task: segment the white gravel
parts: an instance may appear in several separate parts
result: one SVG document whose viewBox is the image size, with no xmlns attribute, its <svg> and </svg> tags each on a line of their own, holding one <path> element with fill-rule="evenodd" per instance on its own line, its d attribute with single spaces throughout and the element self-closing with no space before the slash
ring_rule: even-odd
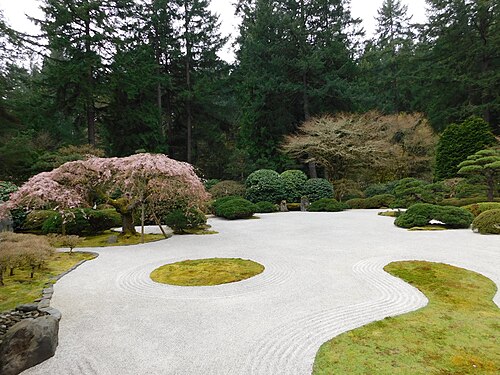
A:
<svg viewBox="0 0 500 375">
<path fill-rule="evenodd" d="M 478 235 L 469 230 L 411 232 L 395 227 L 392 218 L 377 216 L 377 210 L 357 210 L 338 213 L 287 213 L 260 215 L 260 220 L 232 221 L 210 219 L 210 223 L 219 235 L 175 236 L 170 239 L 143 245 L 98 249 L 99 258 L 83 265 L 56 283 L 52 306 L 61 310 L 60 341 L 56 356 L 24 373 L 32 375 L 129 374 L 204 374 L 266 374 L 310 374 L 315 355 L 320 345 L 334 336 L 372 321 L 414 310 L 425 305 L 428 301 L 418 290 L 382 271 L 383 266 L 393 260 L 417 259 L 448 263 L 482 273 L 500 286 L 500 237 Z M 242 282 L 210 287 L 180 287 L 157 284 L 149 280 L 149 273 L 160 265 L 186 259 L 210 258 L 211 257 L 241 257 L 262 263 L 266 268 L 262 274 Z M 497 292 L 494 301 L 500 306 L 500 296 Z"/>
</svg>

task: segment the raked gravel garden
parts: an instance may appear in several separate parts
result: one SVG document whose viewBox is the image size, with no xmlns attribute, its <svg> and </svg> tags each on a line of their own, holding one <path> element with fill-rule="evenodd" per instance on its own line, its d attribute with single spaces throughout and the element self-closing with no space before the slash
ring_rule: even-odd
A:
<svg viewBox="0 0 500 375">
<path fill-rule="evenodd" d="M 403 260 L 421 260 L 444 263 L 480 273 L 500 286 L 500 242 L 497 236 L 479 235 L 467 229 L 436 231 L 408 231 L 394 226 L 393 218 L 377 216 L 377 210 L 351 210 L 337 213 L 294 212 L 274 214 L 259 214 L 260 219 L 234 221 L 212 218 L 208 222 L 218 234 L 175 236 L 169 239 L 140 245 L 91 248 L 100 256 L 85 263 L 55 283 L 51 305 L 62 312 L 56 356 L 22 373 L 28 375 L 41 374 L 123 374 L 310 374 L 319 348 L 325 342 L 342 333 L 384 318 L 403 314 L 425 307 L 429 300 L 414 287 L 382 270 L 389 262 Z M 239 258 L 251 260 L 264 266 L 263 272 L 242 281 L 212 286 L 177 286 L 153 282 L 150 273 L 162 265 L 183 261 L 208 258 Z M 498 292 L 492 297 L 495 304 L 500 307 L 500 296 Z"/>
</svg>

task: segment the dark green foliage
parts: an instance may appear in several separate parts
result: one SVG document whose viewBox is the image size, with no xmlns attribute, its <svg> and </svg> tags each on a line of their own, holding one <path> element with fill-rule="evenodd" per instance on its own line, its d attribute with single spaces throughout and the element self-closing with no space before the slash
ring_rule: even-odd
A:
<svg viewBox="0 0 500 375">
<path fill-rule="evenodd" d="M 36 210 L 28 213 L 24 221 L 23 222 L 21 230 L 28 232 L 41 232 L 44 224 L 46 220 L 52 219 L 58 215 L 57 211 L 49 210 Z"/>
<path fill-rule="evenodd" d="M 0 203 L 9 200 L 9 198 L 10 194 L 18 190 L 18 187 L 14 184 L 10 182 L 6 181 L 0 181 Z"/>
<path fill-rule="evenodd" d="M 214 211 L 219 207 L 224 204 L 234 199 L 240 199 L 244 197 L 238 196 L 225 196 L 227 197 L 223 197 L 216 200 L 212 203 L 212 208 Z"/>
<path fill-rule="evenodd" d="M 395 199 L 394 195 L 388 194 L 380 194 L 382 195 L 377 195 L 367 198 L 362 198 L 352 199 L 345 202 L 350 208 L 357 209 L 373 209 L 377 208 L 390 207 L 394 203 Z"/>
<path fill-rule="evenodd" d="M 258 213 L 273 213 L 278 211 L 278 209 L 276 205 L 270 202 L 265 201 L 261 201 L 256 203 L 255 204 L 256 209 L 255 212 Z"/>
<path fill-rule="evenodd" d="M 98 210 L 86 209 L 76 209 L 65 212 L 66 220 L 65 226 L 66 234 L 71 235 L 95 234 L 112 228 L 121 226 L 121 216 L 113 209 Z M 60 212 L 50 210 L 36 210 L 29 213 L 22 226 L 22 230 L 28 232 L 40 232 L 45 234 L 50 233 L 62 233 L 62 228 L 63 220 Z"/>
<path fill-rule="evenodd" d="M 500 175 L 500 148 L 494 148 L 485 150 L 481 150 L 472 155 L 468 156 L 466 160 L 457 165 L 459 169 L 458 174 L 464 175 L 479 176 L 487 187 L 487 196 L 489 201 L 493 201 L 496 192 L 500 187 L 499 179 Z"/>
<path fill-rule="evenodd" d="M 284 199 L 288 202 L 300 202 L 301 198 L 303 195 L 304 184 L 306 183 L 307 177 L 305 173 L 299 170 L 287 170 L 280 175 L 284 185 Z"/>
<path fill-rule="evenodd" d="M 13 222 L 13 228 L 14 232 L 22 231 L 23 226 L 28 214 L 29 213 L 22 209 L 15 209 L 10 211 Z"/>
<path fill-rule="evenodd" d="M 472 227 L 473 230 L 482 234 L 500 234 L 500 209 L 495 209 L 493 210 L 489 210 L 482 213 L 473 220 Z"/>
<path fill-rule="evenodd" d="M 412 205 L 412 206 L 395 220 L 395 225 L 405 228 L 419 227 L 428 225 L 431 220 L 436 220 L 441 222 L 451 228 L 468 228 L 474 219 L 474 216 L 468 211 L 460 207 L 446 206 L 439 206 L 430 204 L 420 203 Z"/>
<path fill-rule="evenodd" d="M 217 183 L 209 189 L 209 193 L 211 194 L 213 199 L 218 199 L 227 196 L 239 196 L 244 197 L 246 193 L 245 186 L 241 183 L 236 181 L 226 180 Z"/>
<path fill-rule="evenodd" d="M 369 185 L 364 191 L 365 196 L 368 197 L 372 197 L 376 195 L 390 194 L 394 194 L 394 190 L 397 185 L 399 181 L 393 181 L 385 183 L 380 183 Z"/>
<path fill-rule="evenodd" d="M 198 228 L 205 224 L 207 219 L 204 213 L 199 210 L 195 208 L 191 208 L 187 209 L 178 209 L 174 210 L 165 216 L 164 220 L 165 224 L 172 228 L 175 233 L 183 233 L 187 229 L 191 229 Z"/>
<path fill-rule="evenodd" d="M 205 189 L 208 191 L 215 185 L 222 181 L 218 180 L 220 179 L 209 179 L 204 182 Z"/>
<path fill-rule="evenodd" d="M 252 202 L 267 201 L 274 203 L 277 203 L 284 199 L 284 185 L 283 181 L 278 173 L 272 170 L 264 169 L 256 171 L 249 175 L 246 181 L 246 185 L 247 189 L 246 194 L 246 198 Z"/>
<path fill-rule="evenodd" d="M 463 208 L 469 211 L 476 217 L 480 215 L 482 213 L 491 210 L 500 210 L 500 202 L 480 202 L 482 203 L 477 203 L 465 206 Z"/>
<path fill-rule="evenodd" d="M 323 198 L 333 198 L 334 190 L 332 184 L 328 180 L 320 178 L 312 178 L 307 181 L 304 185 L 304 195 L 308 197 L 309 201 L 312 202 L 319 200 Z"/>
<path fill-rule="evenodd" d="M 442 134 L 438 144 L 436 158 L 436 167 L 435 174 L 437 179 L 444 179 L 457 176 L 459 168 L 459 164 L 467 159 L 467 157 L 477 152 L 494 143 L 495 139 L 491 131 L 490 125 L 483 120 L 477 117 L 472 117 L 461 123 L 449 125 Z"/>
<path fill-rule="evenodd" d="M 394 189 L 394 195 L 396 198 L 392 205 L 394 207 L 405 208 L 417 203 L 428 203 L 437 204 L 441 202 L 449 191 L 448 187 L 442 183 L 428 183 L 424 181 L 412 178 L 407 178 L 398 181 Z"/>
<path fill-rule="evenodd" d="M 242 198 L 233 198 L 225 201 L 214 206 L 215 210 L 215 216 L 222 217 L 230 220 L 241 219 L 246 219 L 252 217 L 256 211 L 256 208 L 254 204 L 247 200 Z"/>
<path fill-rule="evenodd" d="M 318 200 L 311 203 L 308 209 L 309 212 L 337 212 L 342 211 L 348 207 L 347 205 L 332 198 L 323 198 Z"/>
</svg>

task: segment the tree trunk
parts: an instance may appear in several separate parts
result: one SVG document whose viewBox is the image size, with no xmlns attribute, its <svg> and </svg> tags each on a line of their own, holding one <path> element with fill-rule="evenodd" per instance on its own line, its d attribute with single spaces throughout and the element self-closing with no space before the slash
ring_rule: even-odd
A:
<svg viewBox="0 0 500 375">
<path fill-rule="evenodd" d="M 494 199 L 495 182 L 494 179 L 493 174 L 491 174 L 487 176 L 487 186 L 488 184 L 487 197 L 488 201 L 492 202 Z"/>
<path fill-rule="evenodd" d="M 14 276 L 14 268 L 12 267 L 11 266 L 9 276 Z"/>
<path fill-rule="evenodd" d="M 95 113 L 94 103 L 93 96 L 93 72 L 92 65 L 88 61 L 89 65 L 87 71 L 87 86 L 85 90 L 85 103 L 86 119 L 88 135 L 88 143 L 93 146 L 97 145 L 96 144 Z M 85 21 L 85 51 L 87 59 L 91 53 L 91 41 L 90 18 L 90 14 L 86 14 L 88 18 Z"/>
<path fill-rule="evenodd" d="M 32 265 L 31 267 L 30 278 L 33 278 L 34 276 L 35 269 L 35 265 Z"/>
<path fill-rule="evenodd" d="M 0 286 L 4 286 L 5 285 L 3 279 L 4 274 L 5 270 L 5 267 L 1 266 L 0 269 Z"/>
<path fill-rule="evenodd" d="M 187 118 L 186 122 L 187 130 L 187 162 L 192 164 L 192 119 L 191 96 L 191 76 L 190 72 L 191 66 L 190 62 L 191 56 L 191 42 L 189 38 L 189 24 L 190 18 L 188 15 L 188 3 L 187 1 L 184 2 L 185 20 L 184 24 L 186 51 L 185 69 L 186 79 L 186 86 L 188 93 L 188 97 L 186 103 L 186 110 Z"/>
<path fill-rule="evenodd" d="M 309 177 L 312 178 L 317 178 L 317 172 L 316 163 L 314 161 L 310 161 L 308 164 L 309 172 Z"/>
<path fill-rule="evenodd" d="M 144 243 L 145 241 L 145 206 L 143 202 L 141 205 L 141 242 Z"/>
<path fill-rule="evenodd" d="M 121 214 L 122 222 L 122 235 L 136 235 L 137 233 L 135 229 L 133 217 L 133 211 L 129 211 L 125 213 L 119 213 Z"/>
</svg>

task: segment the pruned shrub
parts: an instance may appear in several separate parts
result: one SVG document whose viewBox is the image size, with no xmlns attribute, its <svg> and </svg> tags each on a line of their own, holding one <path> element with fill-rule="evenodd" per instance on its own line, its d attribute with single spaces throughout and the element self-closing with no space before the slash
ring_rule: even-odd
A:
<svg viewBox="0 0 500 375">
<path fill-rule="evenodd" d="M 308 206 L 308 211 L 313 212 L 337 212 L 342 211 L 347 208 L 347 205 L 332 198 L 322 198 L 322 199 L 315 201 Z"/>
<path fill-rule="evenodd" d="M 493 210 L 489 210 L 482 213 L 473 220 L 472 227 L 473 231 L 483 234 L 500 234 L 500 209 L 495 209 Z"/>
<path fill-rule="evenodd" d="M 488 199 L 484 196 L 475 196 L 477 197 L 461 198 L 449 198 L 445 199 L 438 204 L 445 206 L 450 206 L 461 207 L 478 203 L 484 202 Z M 493 201 L 497 202 L 500 202 L 500 199 L 497 198 Z"/>
<path fill-rule="evenodd" d="M 249 175 L 246 181 L 246 197 L 250 202 L 268 201 L 273 203 L 277 203 L 284 199 L 284 185 L 283 181 L 278 173 L 272 170 L 266 169 L 262 169 L 256 171 Z"/>
<path fill-rule="evenodd" d="M 240 219 L 244 219 L 252 217 L 256 211 L 256 208 L 254 204 L 247 200 L 242 198 L 233 198 L 214 206 L 215 210 L 215 216 L 222 217 L 231 220 Z"/>
<path fill-rule="evenodd" d="M 307 177 L 305 173 L 299 170 L 287 170 L 280 175 L 283 182 L 283 197 L 287 202 L 294 203 L 300 202 L 301 198 L 303 194 L 304 185 L 307 181 Z"/>
<path fill-rule="evenodd" d="M 59 214 L 55 211 L 51 210 L 35 210 L 28 213 L 23 223 L 22 227 L 22 231 L 37 233 L 42 231 L 43 224 L 49 219 L 56 217 Z"/>
<path fill-rule="evenodd" d="M 393 207 L 404 208 L 409 207 L 416 203 L 424 203 L 439 204 L 445 197 L 449 190 L 449 189 L 444 183 L 428 183 L 424 181 L 413 178 L 406 178 L 397 182 L 394 191 L 395 200 L 392 205 Z"/>
<path fill-rule="evenodd" d="M 89 233 L 93 234 L 102 232 L 109 229 L 116 227 L 120 227 L 122 225 L 122 221 L 121 216 L 115 209 L 111 208 L 112 209 L 94 210 L 88 209 L 84 210 L 86 216 L 90 226 Z"/>
<path fill-rule="evenodd" d="M 240 196 L 225 196 L 227 197 L 220 198 L 212 202 L 212 210 L 215 215 L 215 213 L 216 209 L 220 206 L 234 199 L 242 199 L 242 197 Z"/>
<path fill-rule="evenodd" d="M 176 209 L 167 214 L 164 219 L 165 224 L 174 230 L 174 233 L 184 233 L 188 229 L 193 229 L 198 228 L 205 224 L 207 220 L 205 214 L 196 208 L 192 208 L 180 209 Z"/>
<path fill-rule="evenodd" d="M 440 222 L 451 228 L 468 228 L 471 224 L 474 218 L 470 212 L 460 207 L 434 205 L 430 204 L 420 203 L 412 206 L 395 220 L 395 225 L 405 228 L 408 228 L 424 226 L 429 224 L 432 219 Z"/>
<path fill-rule="evenodd" d="M 313 178 L 306 181 L 304 185 L 304 195 L 308 197 L 309 201 L 313 202 L 319 200 L 323 198 L 333 198 L 334 191 L 333 186 L 328 180 L 321 178 Z"/>
<path fill-rule="evenodd" d="M 367 198 L 357 198 L 349 200 L 345 202 L 350 208 L 357 209 L 374 209 L 379 208 L 390 207 L 394 203 L 395 199 L 394 195 L 388 194 L 381 194 L 383 195 L 378 195 Z"/>
<path fill-rule="evenodd" d="M 223 181 L 219 182 L 209 189 L 209 193 L 210 193 L 213 199 L 217 199 L 228 196 L 239 196 L 244 197 L 246 193 L 245 186 L 241 183 L 236 181 L 228 180 Z"/>
<path fill-rule="evenodd" d="M 378 183 L 370 185 L 364 190 L 364 193 L 367 198 L 372 197 L 378 195 L 390 194 L 393 195 L 394 193 L 395 188 L 397 185 L 399 181 L 390 181 L 392 182 L 382 183 Z"/>
<path fill-rule="evenodd" d="M 480 215 L 482 213 L 491 210 L 500 209 L 500 202 L 480 202 L 482 203 L 477 203 L 465 206 L 463 208 L 469 211 L 476 217 Z"/>
<path fill-rule="evenodd" d="M 257 202 L 255 205 L 256 210 L 254 211 L 257 213 L 273 213 L 278 211 L 278 209 L 276 205 L 270 202 L 264 201 L 260 201 L 262 202 Z"/>
</svg>

